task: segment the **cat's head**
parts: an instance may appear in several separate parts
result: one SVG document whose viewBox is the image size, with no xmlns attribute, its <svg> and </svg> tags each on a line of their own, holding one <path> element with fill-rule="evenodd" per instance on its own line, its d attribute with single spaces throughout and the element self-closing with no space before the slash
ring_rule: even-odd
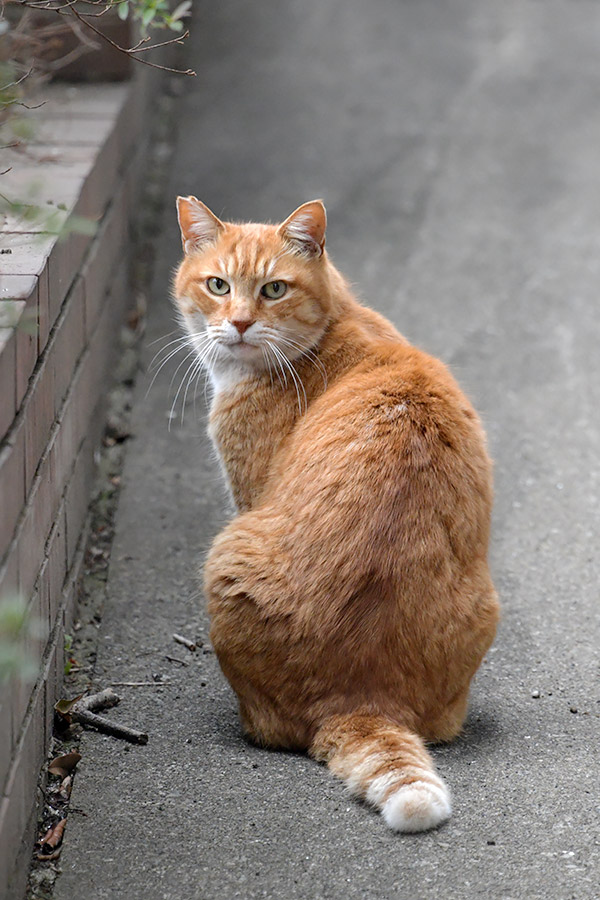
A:
<svg viewBox="0 0 600 900">
<path fill-rule="evenodd" d="M 278 354 L 292 361 L 304 354 L 317 344 L 330 320 L 329 268 L 324 251 L 326 223 L 326 213 L 322 201 L 316 200 L 302 205 L 280 225 L 244 224 L 222 222 L 202 203 L 192 196 L 178 198 L 177 204 L 184 254 L 175 278 L 174 295 L 185 324 L 199 353 L 205 358 L 207 366 L 232 364 L 257 370 L 277 368 Z"/>
</svg>

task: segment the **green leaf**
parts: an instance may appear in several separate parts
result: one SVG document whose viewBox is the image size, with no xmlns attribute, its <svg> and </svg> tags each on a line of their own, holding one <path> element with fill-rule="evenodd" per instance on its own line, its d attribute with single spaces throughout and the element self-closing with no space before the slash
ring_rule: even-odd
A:
<svg viewBox="0 0 600 900">
<path fill-rule="evenodd" d="M 181 2 L 176 8 L 171 15 L 171 19 L 175 21 L 189 15 L 191 10 L 192 5 L 191 0 L 184 0 L 184 2 Z"/>
<path fill-rule="evenodd" d="M 129 4 L 128 0 L 125 0 L 125 2 L 119 3 L 117 10 L 119 18 L 122 20 L 127 20 L 129 13 Z"/>
</svg>

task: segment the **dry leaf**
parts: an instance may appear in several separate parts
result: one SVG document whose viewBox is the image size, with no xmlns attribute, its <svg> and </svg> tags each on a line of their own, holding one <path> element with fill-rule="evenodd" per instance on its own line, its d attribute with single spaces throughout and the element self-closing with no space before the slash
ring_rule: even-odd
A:
<svg viewBox="0 0 600 900">
<path fill-rule="evenodd" d="M 65 801 L 69 799 L 71 794 L 73 777 L 69 775 L 62 780 L 59 791 L 59 796 Z"/>
<path fill-rule="evenodd" d="M 73 771 L 81 758 L 81 754 L 75 751 L 70 753 L 57 757 L 51 761 L 48 768 L 48 772 L 63 779 Z"/>
<path fill-rule="evenodd" d="M 37 854 L 37 859 L 52 859 L 57 857 L 59 852 L 56 847 L 61 843 L 67 819 L 65 817 L 58 822 L 48 830 L 44 836 L 40 841 L 40 848 Z"/>
<path fill-rule="evenodd" d="M 75 705 L 85 694 L 81 694 L 69 700 L 65 699 L 58 700 L 54 707 L 55 711 L 70 724 L 71 718 L 70 713 L 71 713 Z"/>
</svg>

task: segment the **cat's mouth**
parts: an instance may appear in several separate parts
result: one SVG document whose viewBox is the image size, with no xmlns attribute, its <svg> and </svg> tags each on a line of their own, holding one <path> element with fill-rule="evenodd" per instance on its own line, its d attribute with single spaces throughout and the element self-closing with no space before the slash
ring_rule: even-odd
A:
<svg viewBox="0 0 600 900">
<path fill-rule="evenodd" d="M 225 345 L 230 351 L 235 352 L 241 352 L 254 351 L 259 349 L 256 344 L 251 343 L 240 338 L 238 341 L 229 342 Z"/>
</svg>

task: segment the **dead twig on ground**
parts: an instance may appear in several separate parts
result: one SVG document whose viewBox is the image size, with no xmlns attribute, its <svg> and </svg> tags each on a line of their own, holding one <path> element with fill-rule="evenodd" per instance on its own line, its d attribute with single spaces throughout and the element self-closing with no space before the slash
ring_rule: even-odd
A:
<svg viewBox="0 0 600 900">
<path fill-rule="evenodd" d="M 183 666 L 188 666 L 188 663 L 182 659 L 165 654 L 165 659 L 172 662 L 178 663 Z"/>
<path fill-rule="evenodd" d="M 144 745 L 148 742 L 148 734 L 110 720 L 102 716 L 97 715 L 96 711 L 105 709 L 115 706 L 120 702 L 120 698 L 110 687 L 100 692 L 86 697 L 79 696 L 69 701 L 61 700 L 55 706 L 56 711 L 68 722 L 75 721 L 83 725 L 90 726 L 103 733 L 118 737 L 129 742 Z"/>
<path fill-rule="evenodd" d="M 191 652 L 195 652 L 197 648 L 196 643 L 181 635 L 174 633 L 173 638 L 176 642 L 182 645 L 187 648 Z"/>
</svg>

